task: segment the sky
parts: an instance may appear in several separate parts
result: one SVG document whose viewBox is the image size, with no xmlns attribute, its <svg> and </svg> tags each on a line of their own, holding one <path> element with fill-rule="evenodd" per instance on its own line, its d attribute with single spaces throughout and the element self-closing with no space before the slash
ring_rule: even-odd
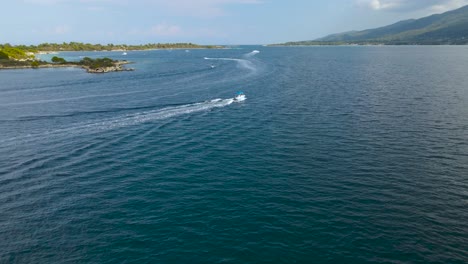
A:
<svg viewBox="0 0 468 264">
<path fill-rule="evenodd" d="M 58 43 L 74 41 L 78 42 L 97 43 L 131 44 L 189 42 L 200 44 L 267 44 L 314 39 L 335 33 L 379 27 L 410 18 L 417 18 L 454 9 L 468 4 L 468 0 L 13 0 L 3 0 L 2 6 L 0 43 L 21 44 Z"/>
</svg>

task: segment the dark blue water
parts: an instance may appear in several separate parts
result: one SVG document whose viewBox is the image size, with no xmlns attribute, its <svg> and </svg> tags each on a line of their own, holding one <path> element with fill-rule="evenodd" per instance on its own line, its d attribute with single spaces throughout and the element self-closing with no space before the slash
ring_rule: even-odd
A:
<svg viewBox="0 0 468 264">
<path fill-rule="evenodd" d="M 468 47 L 328 47 L 294 48 L 242 47 L 238 49 L 153 51 L 94 53 L 63 53 L 66 59 L 78 59 L 82 56 L 102 57 L 131 60 L 136 71 L 93 75 L 78 69 L 0 70 L 0 263 L 364 263 L 467 263 L 468 256 Z M 248 99 L 240 104 L 231 99 L 238 90 L 244 91 Z"/>
</svg>

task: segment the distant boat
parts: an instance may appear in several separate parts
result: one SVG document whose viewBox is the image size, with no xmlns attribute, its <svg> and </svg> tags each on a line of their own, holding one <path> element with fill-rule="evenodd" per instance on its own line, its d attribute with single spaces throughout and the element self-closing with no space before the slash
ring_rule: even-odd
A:
<svg viewBox="0 0 468 264">
<path fill-rule="evenodd" d="M 185 52 L 191 52 L 189 50 L 185 50 Z"/>
<path fill-rule="evenodd" d="M 125 52 L 123 52 L 122 55 L 127 55 L 127 53 Z"/>
<path fill-rule="evenodd" d="M 245 94 L 241 91 L 239 91 L 236 96 L 233 100 L 236 102 L 240 102 L 246 100 L 246 98 Z"/>
<path fill-rule="evenodd" d="M 214 65 L 210 65 L 211 68 L 215 68 L 215 66 Z"/>
</svg>

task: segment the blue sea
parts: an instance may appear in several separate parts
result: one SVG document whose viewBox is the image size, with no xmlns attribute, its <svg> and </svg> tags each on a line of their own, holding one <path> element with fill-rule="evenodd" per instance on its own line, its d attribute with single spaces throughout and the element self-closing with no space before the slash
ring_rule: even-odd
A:
<svg viewBox="0 0 468 264">
<path fill-rule="evenodd" d="M 278 47 L 240 46 L 223 49 L 129 51 L 126 56 L 119 52 L 64 52 L 57 55 L 69 60 L 104 57 L 130 60 L 135 71 L 103 74 L 90 74 L 79 68 L 0 70 L 0 263 L 468 263 L 468 46 Z M 244 91 L 248 100 L 236 103 L 233 98 L 238 91 Z"/>
</svg>

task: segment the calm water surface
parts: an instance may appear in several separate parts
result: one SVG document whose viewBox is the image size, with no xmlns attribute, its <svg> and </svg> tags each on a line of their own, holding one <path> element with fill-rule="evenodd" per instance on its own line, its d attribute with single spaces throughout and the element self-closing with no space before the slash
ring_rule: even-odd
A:
<svg viewBox="0 0 468 264">
<path fill-rule="evenodd" d="M 94 75 L 75 69 L 3 70 L 0 76 L 0 263 L 211 263 L 468 263 L 468 47 L 340 47 L 276 48 L 244 46 L 236 49 L 216 50 L 136 51 L 124 56 L 119 52 L 62 53 L 67 60 L 77 60 L 84 56 L 132 60 L 137 71 Z M 238 90 L 244 91 L 249 99 L 240 104 L 231 99 Z"/>
</svg>

